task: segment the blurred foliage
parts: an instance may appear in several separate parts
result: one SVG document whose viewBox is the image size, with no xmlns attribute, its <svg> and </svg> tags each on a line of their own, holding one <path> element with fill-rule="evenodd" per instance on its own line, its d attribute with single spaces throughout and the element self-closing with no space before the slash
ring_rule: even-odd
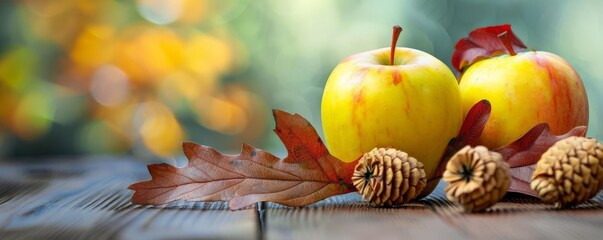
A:
<svg viewBox="0 0 603 240">
<path fill-rule="evenodd" d="M 180 141 L 190 140 L 235 153 L 243 141 L 262 148 L 281 148 L 279 141 L 270 131 L 272 125 L 270 109 L 277 108 L 299 113 L 309 119 L 321 133 L 319 112 L 323 85 L 334 66 L 342 59 L 354 53 L 389 46 L 392 25 L 399 24 L 404 28 L 399 45 L 429 52 L 448 64 L 455 42 L 474 28 L 494 24 L 511 23 L 515 32 L 531 48 L 553 52 L 567 59 L 581 75 L 588 91 L 591 115 L 588 135 L 603 139 L 603 106 L 598 99 L 603 91 L 603 67 L 603 15 L 597 13 L 603 6 L 600 1 L 487 1 L 471 0 L 449 1 L 409 1 L 235 0 L 131 0 L 25 0 L 0 2 L 0 154 L 9 156 L 108 153 L 131 153 L 138 156 L 170 158 L 180 153 Z"/>
</svg>

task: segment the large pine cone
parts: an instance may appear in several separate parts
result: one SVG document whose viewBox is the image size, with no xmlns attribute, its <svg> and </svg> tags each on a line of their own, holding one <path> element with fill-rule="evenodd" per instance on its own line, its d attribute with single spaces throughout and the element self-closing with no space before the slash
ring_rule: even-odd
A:
<svg viewBox="0 0 603 240">
<path fill-rule="evenodd" d="M 391 206 L 405 203 L 415 198 L 424 188 L 426 184 L 426 177 L 422 163 L 411 157 L 407 153 L 391 148 L 376 148 L 364 154 L 356 167 L 352 180 L 355 186 L 364 199 L 377 206 Z"/>
<path fill-rule="evenodd" d="M 445 190 L 448 199 L 461 205 L 467 212 L 472 212 L 484 210 L 498 202 L 504 195 L 507 191 L 510 185 L 510 168 L 499 153 L 490 151 L 486 147 L 478 146 L 474 148 L 466 146 L 455 154 L 447 163 L 446 170 L 443 176 L 444 181 L 449 184 Z"/>
<path fill-rule="evenodd" d="M 603 186 L 603 145 L 595 139 L 580 137 L 570 137 L 557 142 L 543 154 L 537 165 L 532 177 L 531 188 L 537 192 L 541 199 L 545 202 L 555 204 L 557 208 L 574 206 L 583 202 L 593 197 L 600 191 Z"/>
</svg>

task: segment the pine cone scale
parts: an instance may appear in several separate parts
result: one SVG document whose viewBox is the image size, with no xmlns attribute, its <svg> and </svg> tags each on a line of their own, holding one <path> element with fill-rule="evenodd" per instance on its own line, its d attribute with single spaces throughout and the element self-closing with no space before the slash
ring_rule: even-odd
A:
<svg viewBox="0 0 603 240">
<path fill-rule="evenodd" d="M 402 181 L 402 185 L 400 186 L 402 186 L 400 190 L 402 192 L 407 192 L 409 189 L 410 184 L 408 179 L 403 179 Z"/>
</svg>

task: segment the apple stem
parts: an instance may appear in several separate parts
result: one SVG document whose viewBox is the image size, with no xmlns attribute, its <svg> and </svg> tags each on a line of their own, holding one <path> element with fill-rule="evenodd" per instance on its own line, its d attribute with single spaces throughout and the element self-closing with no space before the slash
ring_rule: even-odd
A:
<svg viewBox="0 0 603 240">
<path fill-rule="evenodd" d="M 498 35 L 498 37 L 503 44 L 506 49 L 511 56 L 515 56 L 516 54 L 512 46 L 511 39 L 510 41 L 509 35 L 507 31 L 504 31 Z"/>
<path fill-rule="evenodd" d="M 394 25 L 393 28 L 393 33 L 391 46 L 390 59 L 390 65 L 394 65 L 394 61 L 396 46 L 399 36 L 403 29 L 398 25 Z"/>
</svg>

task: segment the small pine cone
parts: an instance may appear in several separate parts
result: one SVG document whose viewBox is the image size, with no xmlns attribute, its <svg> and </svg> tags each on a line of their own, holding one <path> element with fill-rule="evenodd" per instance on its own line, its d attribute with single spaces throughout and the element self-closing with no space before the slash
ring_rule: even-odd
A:
<svg viewBox="0 0 603 240">
<path fill-rule="evenodd" d="M 452 201 L 459 203 L 468 212 L 474 212 L 484 210 L 500 201 L 510 186 L 510 168 L 499 153 L 490 151 L 484 146 L 478 146 L 474 148 L 467 146 L 454 154 L 447 164 L 446 170 L 443 176 L 444 181 L 449 184 L 445 190 L 447 198 Z"/>
<path fill-rule="evenodd" d="M 600 191 L 603 186 L 603 145 L 595 139 L 580 137 L 570 137 L 559 141 L 547 150 L 541 157 L 532 176 L 531 188 L 538 193 L 541 199 L 545 202 L 554 204 L 558 208 L 574 206 L 583 202 L 593 197 Z"/>
<path fill-rule="evenodd" d="M 424 188 L 426 184 L 426 176 L 423 168 L 423 164 L 404 152 L 391 148 L 376 148 L 363 155 L 355 169 L 352 179 L 353 183 L 364 199 L 377 206 L 391 206 L 405 203 L 415 198 Z"/>
</svg>

